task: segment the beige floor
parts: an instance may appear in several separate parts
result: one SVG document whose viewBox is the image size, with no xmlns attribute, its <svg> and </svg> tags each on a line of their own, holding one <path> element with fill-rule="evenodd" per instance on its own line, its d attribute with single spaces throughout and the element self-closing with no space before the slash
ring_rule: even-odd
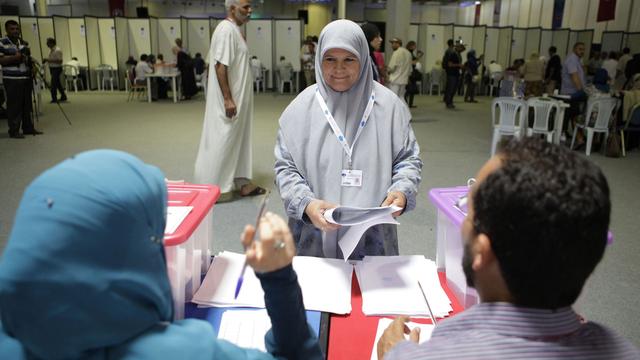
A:
<svg viewBox="0 0 640 360">
<path fill-rule="evenodd" d="M 168 178 L 191 180 L 202 124 L 204 105 L 202 98 L 176 104 L 169 102 L 149 103 L 138 101 L 127 103 L 123 93 L 93 93 L 69 94 L 70 102 L 62 105 L 73 125 L 69 125 L 56 105 L 45 104 L 39 125 L 45 135 L 21 140 L 8 139 L 5 121 L 0 121 L 0 250 L 6 243 L 22 192 L 29 182 L 42 171 L 69 156 L 81 151 L 97 148 L 113 148 L 128 151 L 161 168 Z M 417 98 L 413 126 L 421 146 L 424 168 L 417 209 L 402 216 L 399 231 L 401 254 L 422 254 L 435 258 L 435 211 L 428 199 L 429 188 L 464 184 L 488 157 L 491 132 L 488 99 L 480 98 L 480 104 L 460 104 L 458 99 L 458 111 L 447 111 L 437 97 L 422 96 Z M 611 228 L 615 235 L 614 244 L 608 248 L 605 257 L 588 283 L 576 307 L 585 317 L 606 323 L 640 345 L 640 323 L 636 318 L 639 292 L 640 267 L 637 260 L 640 254 L 640 151 L 636 150 L 623 159 L 606 158 L 596 152 L 590 158 L 600 165 L 608 177 L 612 191 L 613 209 Z M 255 100 L 254 145 L 254 169 L 256 182 L 264 186 L 273 187 L 273 149 L 279 114 L 293 97 L 269 94 L 259 94 Z M 215 251 L 225 250 L 240 251 L 238 236 L 244 224 L 252 222 L 255 215 L 256 199 L 244 199 L 232 203 L 217 205 L 214 211 Z M 269 210 L 283 214 L 282 205 L 277 196 L 270 201 Z"/>
</svg>

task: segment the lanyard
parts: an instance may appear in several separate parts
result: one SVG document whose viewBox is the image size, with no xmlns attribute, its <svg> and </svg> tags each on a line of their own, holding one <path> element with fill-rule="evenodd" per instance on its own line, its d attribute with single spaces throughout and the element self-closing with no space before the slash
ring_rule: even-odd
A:
<svg viewBox="0 0 640 360">
<path fill-rule="evenodd" d="M 348 158 L 350 170 L 352 166 L 352 155 L 354 146 L 367 123 L 372 110 L 375 99 L 374 90 L 372 92 L 360 123 L 352 145 L 350 147 L 345 137 L 335 121 L 319 91 L 319 87 L 316 87 L 316 94 L 315 92 L 316 99 L 320 106 L 328 122 L 340 144 L 341 144 Z"/>
</svg>

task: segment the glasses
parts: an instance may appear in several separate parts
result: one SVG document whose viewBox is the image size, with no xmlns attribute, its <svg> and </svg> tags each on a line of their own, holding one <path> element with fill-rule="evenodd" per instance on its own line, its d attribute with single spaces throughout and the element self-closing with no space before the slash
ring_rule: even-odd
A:
<svg viewBox="0 0 640 360">
<path fill-rule="evenodd" d="M 461 196 L 455 203 L 454 206 L 460 211 L 464 214 L 466 215 L 468 211 L 468 191 L 466 194 Z M 469 192 L 471 188 L 476 182 L 476 179 L 474 178 L 469 178 L 467 181 L 467 186 Z"/>
</svg>

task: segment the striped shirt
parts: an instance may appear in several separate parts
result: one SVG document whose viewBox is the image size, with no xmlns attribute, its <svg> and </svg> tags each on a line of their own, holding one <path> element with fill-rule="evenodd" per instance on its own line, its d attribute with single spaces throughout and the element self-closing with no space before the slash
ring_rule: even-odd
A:
<svg viewBox="0 0 640 360">
<path fill-rule="evenodd" d="M 470 308 L 452 318 L 444 320 L 435 328 L 429 341 L 420 345 L 407 341 L 400 342 L 385 355 L 385 360 L 408 359 L 640 359 L 640 352 L 629 342 L 604 326 L 591 322 L 583 322 L 571 308 L 552 310 L 525 308 L 506 303 L 481 303 Z"/>
<path fill-rule="evenodd" d="M 2 68 L 2 72 L 3 78 L 8 79 L 25 79 L 30 77 L 30 71 L 27 67 L 24 61 L 20 61 L 19 63 L 3 65 Z M 0 56 L 11 56 L 15 55 L 21 49 L 25 47 L 19 40 L 16 45 L 7 37 L 3 37 L 5 38 L 0 39 Z"/>
</svg>

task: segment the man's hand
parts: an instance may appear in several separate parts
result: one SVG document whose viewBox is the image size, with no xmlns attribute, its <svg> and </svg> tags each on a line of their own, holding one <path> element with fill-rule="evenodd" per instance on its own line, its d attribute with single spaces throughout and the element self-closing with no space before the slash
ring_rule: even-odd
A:
<svg viewBox="0 0 640 360">
<path fill-rule="evenodd" d="M 224 104 L 226 116 L 231 119 L 237 114 L 237 110 L 236 105 L 233 99 L 229 98 L 230 99 L 224 99 Z"/>
<path fill-rule="evenodd" d="M 285 267 L 291 263 L 296 251 L 292 236 L 286 223 L 283 219 L 272 213 L 268 212 L 265 216 L 261 218 L 259 228 L 259 235 L 260 241 L 251 241 L 255 232 L 255 228 L 247 224 L 241 236 L 241 241 L 246 249 L 245 253 L 247 262 L 256 272 L 270 272 L 278 270 Z"/>
<path fill-rule="evenodd" d="M 390 191 L 387 196 L 383 203 L 381 205 L 382 207 L 392 205 L 397 206 L 401 208 L 401 210 L 397 211 L 392 214 L 393 217 L 397 217 L 401 215 L 406 205 L 406 197 L 403 192 L 397 191 Z"/>
<path fill-rule="evenodd" d="M 329 231 L 338 229 L 340 226 L 336 224 L 328 223 L 324 217 L 324 212 L 329 209 L 336 208 L 337 205 L 327 202 L 323 200 L 312 200 L 305 209 L 305 212 L 312 222 L 315 227 L 323 231 Z"/>
<path fill-rule="evenodd" d="M 418 344 L 420 333 L 420 328 L 417 327 L 410 331 L 405 323 L 409 320 L 409 316 L 400 316 L 395 319 L 384 332 L 377 344 L 377 349 L 378 359 L 382 360 L 387 352 L 399 342 L 407 340 L 404 335 L 409 334 L 409 340 Z"/>
<path fill-rule="evenodd" d="M 23 56 L 21 52 L 19 50 L 14 56 L 14 60 L 15 62 L 19 62 L 23 60 Z"/>
</svg>

